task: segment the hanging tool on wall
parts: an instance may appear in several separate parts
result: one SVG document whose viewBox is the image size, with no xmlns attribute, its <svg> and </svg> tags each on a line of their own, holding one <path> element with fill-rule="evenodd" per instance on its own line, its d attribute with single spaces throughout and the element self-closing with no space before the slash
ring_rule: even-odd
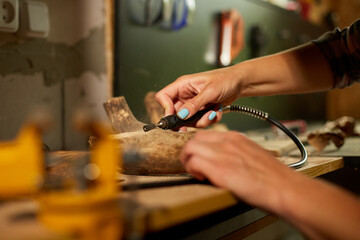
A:
<svg viewBox="0 0 360 240">
<path fill-rule="evenodd" d="M 128 0 L 127 3 L 128 11 L 132 20 L 138 24 L 145 26 L 151 26 L 156 23 L 160 19 L 161 15 L 162 5 L 162 0 Z"/>
<path fill-rule="evenodd" d="M 195 15 L 195 9 L 196 7 L 195 0 L 163 0 L 162 17 L 161 22 L 161 26 L 165 29 L 177 31 L 193 23 Z"/>
<path fill-rule="evenodd" d="M 260 26 L 261 25 L 255 25 L 251 27 L 249 37 L 250 54 L 250 58 L 256 58 L 265 55 L 266 45 L 266 35 L 264 31 Z"/>
<path fill-rule="evenodd" d="M 160 22 L 161 28 L 168 30 L 177 31 L 193 23 L 195 15 L 195 9 L 196 7 L 195 0 L 127 0 L 128 11 L 130 16 L 132 20 L 138 24 L 149 27 L 155 25 Z"/>
<path fill-rule="evenodd" d="M 243 19 L 241 15 L 238 11 L 234 10 L 230 10 L 224 11 L 220 14 L 219 22 L 220 22 L 219 26 L 218 59 L 218 66 L 229 66 L 231 63 L 238 55 L 244 46 L 244 23 Z"/>
</svg>

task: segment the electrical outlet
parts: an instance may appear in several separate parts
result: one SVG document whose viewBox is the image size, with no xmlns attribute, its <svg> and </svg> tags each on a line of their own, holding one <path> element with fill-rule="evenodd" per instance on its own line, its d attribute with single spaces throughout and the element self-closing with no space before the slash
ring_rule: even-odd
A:
<svg viewBox="0 0 360 240">
<path fill-rule="evenodd" d="M 19 0 L 0 0 L 0 31 L 9 32 L 15 32 L 18 30 L 19 26 Z"/>
</svg>

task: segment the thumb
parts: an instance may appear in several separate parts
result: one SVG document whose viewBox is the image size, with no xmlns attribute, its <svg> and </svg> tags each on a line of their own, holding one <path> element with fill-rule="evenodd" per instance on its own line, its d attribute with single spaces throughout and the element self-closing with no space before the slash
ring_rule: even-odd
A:
<svg viewBox="0 0 360 240">
<path fill-rule="evenodd" d="M 209 103 L 210 103 L 211 99 L 208 97 L 212 95 L 204 94 L 204 92 L 203 92 L 201 93 L 200 93 L 196 96 L 184 103 L 184 104 L 181 108 L 177 113 L 178 117 L 182 119 L 186 119 L 192 116 L 197 112 L 204 106 Z"/>
</svg>

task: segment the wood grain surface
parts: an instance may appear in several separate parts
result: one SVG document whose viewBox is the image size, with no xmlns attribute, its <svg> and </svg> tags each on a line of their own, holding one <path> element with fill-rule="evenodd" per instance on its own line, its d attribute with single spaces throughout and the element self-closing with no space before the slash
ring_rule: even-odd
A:
<svg viewBox="0 0 360 240">
<path fill-rule="evenodd" d="M 139 209 L 141 209 L 141 218 L 140 222 L 146 220 L 146 231 L 156 231 L 214 212 L 237 204 L 240 201 L 228 191 L 224 189 L 217 188 L 211 185 L 199 184 L 187 184 L 189 185 L 164 187 L 152 189 L 145 189 L 136 191 L 124 192 L 120 195 L 122 199 L 136 202 Z M 343 167 L 343 161 L 341 157 L 310 157 L 308 163 L 303 167 L 296 170 L 310 177 L 316 177 Z M 119 178 L 122 184 L 152 182 L 176 180 L 189 178 L 189 176 L 180 176 L 178 175 L 162 177 L 156 176 L 137 176 L 121 175 Z M 298 160 L 298 158 L 282 157 L 278 159 L 285 164 L 289 164 Z"/>
<path fill-rule="evenodd" d="M 196 183 L 135 190 L 131 191 L 121 191 L 121 186 L 125 186 L 131 184 L 135 184 L 176 181 L 190 179 L 189 175 L 147 176 L 127 175 L 119 174 L 117 178 L 119 182 L 119 198 L 123 211 L 123 227 L 129 231 L 135 231 L 143 233 L 154 232 L 192 220 L 238 204 L 240 201 L 227 190 L 215 187 L 209 184 Z M 14 239 L 57 239 L 60 237 L 44 228 L 42 224 L 36 219 L 37 209 L 37 204 L 32 200 L 25 200 L 23 201 L 7 202 L 0 204 L 0 224 L 1 236 L 14 236 Z M 297 170 L 311 177 L 315 177 L 340 168 L 344 165 L 341 157 L 310 157 L 307 165 Z M 50 153 L 50 158 L 53 159 L 50 169 L 52 175 L 71 177 L 69 170 L 74 163 L 88 154 L 85 152 L 66 152 L 63 151 Z M 286 164 L 299 160 L 298 158 L 282 157 L 278 159 Z M 14 221 L 15 216 L 26 216 L 24 221 Z"/>
</svg>

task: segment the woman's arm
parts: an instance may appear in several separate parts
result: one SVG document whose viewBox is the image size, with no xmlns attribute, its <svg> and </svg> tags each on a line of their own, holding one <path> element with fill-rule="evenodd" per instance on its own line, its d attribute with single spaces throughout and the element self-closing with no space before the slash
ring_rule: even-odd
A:
<svg viewBox="0 0 360 240">
<path fill-rule="evenodd" d="M 305 93 L 322 91 L 331 89 L 334 84 L 334 75 L 327 60 L 316 45 L 312 43 L 307 44 L 282 52 L 268 56 L 247 61 L 243 63 L 234 66 L 234 71 L 238 71 L 240 78 L 240 97 L 272 95 L 298 93 Z"/>
<path fill-rule="evenodd" d="M 196 133 L 195 137 L 186 144 L 181 155 L 181 161 L 184 165 L 186 170 L 198 179 L 208 179 L 215 185 L 229 190 L 242 200 L 249 204 L 280 216 L 292 224 L 311 239 L 360 239 L 360 200 L 355 196 L 327 182 L 311 179 L 289 168 L 276 159 L 269 152 L 239 133 L 235 132 L 222 133 L 213 131 L 201 131 Z"/>
<path fill-rule="evenodd" d="M 334 77 L 329 64 L 317 46 L 311 42 L 293 49 L 264 57 L 246 61 L 230 67 L 218 69 L 211 71 L 187 75 L 181 77 L 157 93 L 156 98 L 165 110 L 165 115 L 177 113 L 181 118 L 189 118 L 200 109 L 210 104 L 214 105 L 218 104 L 227 105 L 231 103 L 240 97 L 259 96 L 280 94 L 301 93 L 305 93 L 331 89 L 334 84 Z M 217 111 L 217 117 L 213 120 L 208 120 L 209 113 L 199 120 L 196 127 L 205 127 L 221 119 L 221 111 Z M 187 114 L 179 114 L 182 109 L 186 109 Z"/>
<path fill-rule="evenodd" d="M 342 189 L 322 180 L 314 179 L 310 179 L 304 176 L 293 177 L 298 178 L 290 190 L 289 188 L 284 196 L 283 204 L 279 207 L 281 216 L 299 229 L 312 239 L 360 239 L 360 232 L 357 227 L 360 226 L 360 201 L 358 197 Z"/>
</svg>

